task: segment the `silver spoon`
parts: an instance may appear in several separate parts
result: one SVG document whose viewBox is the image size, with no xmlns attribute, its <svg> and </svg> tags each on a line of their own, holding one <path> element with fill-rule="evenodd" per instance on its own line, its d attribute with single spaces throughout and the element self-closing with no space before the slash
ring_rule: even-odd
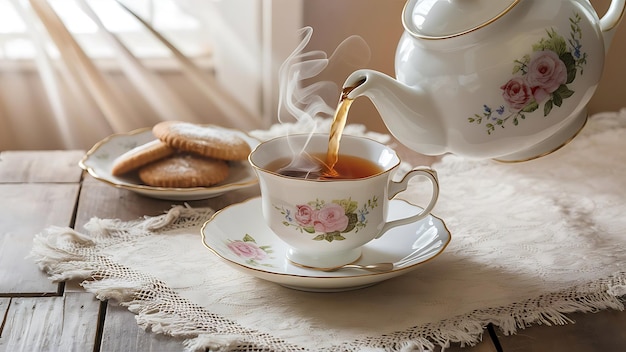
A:
<svg viewBox="0 0 626 352">
<path fill-rule="evenodd" d="M 379 272 L 379 273 L 392 271 L 395 267 L 395 263 L 377 263 L 364 265 L 358 264 L 349 264 L 333 267 L 316 267 L 299 264 L 300 263 L 290 262 L 294 265 L 303 268 L 308 269 L 325 272 L 332 272 L 337 271 L 343 269 L 347 269 L 351 268 L 356 269 L 360 269 L 373 272 Z"/>
<path fill-rule="evenodd" d="M 418 249 L 398 262 L 393 263 L 383 262 L 385 263 L 363 264 L 348 264 L 335 267 L 325 268 L 307 266 L 295 263 L 294 264 L 303 268 L 326 272 L 332 272 L 344 269 L 360 269 L 368 271 L 382 273 L 392 271 L 400 265 L 405 266 L 409 266 L 413 263 L 418 261 L 432 254 L 430 250 L 441 245 L 436 243 L 429 248 L 426 252 L 418 256 L 411 257 L 417 252 L 422 249 Z"/>
<path fill-rule="evenodd" d="M 326 272 L 333 272 L 344 269 L 359 269 L 374 272 L 382 273 L 392 271 L 400 266 L 404 267 L 409 266 L 433 254 L 432 250 L 441 246 L 440 241 L 433 244 L 420 255 L 415 256 L 415 254 L 423 250 L 425 248 L 419 248 L 395 263 L 387 262 L 368 264 L 349 264 L 333 267 L 324 268 L 308 266 L 293 262 L 291 263 L 302 268 Z"/>
<path fill-rule="evenodd" d="M 361 265 L 359 264 L 348 264 L 340 266 L 329 268 L 311 268 L 318 270 L 326 272 L 332 272 L 344 269 L 352 268 L 365 270 L 373 272 L 386 272 L 394 270 L 394 263 L 376 263 L 374 264 Z"/>
</svg>

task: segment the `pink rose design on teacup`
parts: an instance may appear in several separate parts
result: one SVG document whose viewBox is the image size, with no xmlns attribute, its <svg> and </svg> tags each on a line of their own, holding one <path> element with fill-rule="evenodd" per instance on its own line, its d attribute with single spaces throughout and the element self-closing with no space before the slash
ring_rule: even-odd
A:
<svg viewBox="0 0 626 352">
<path fill-rule="evenodd" d="M 240 257 L 250 259 L 257 260 L 261 260 L 265 259 L 267 255 L 265 251 L 258 247 L 256 243 L 252 242 L 247 242 L 236 240 L 238 241 L 233 241 L 227 244 L 228 248 L 235 254 Z"/>
<path fill-rule="evenodd" d="M 528 66 L 528 73 L 525 77 L 532 90 L 536 101 L 541 102 L 547 98 L 552 93 L 558 89 L 561 85 L 566 83 L 567 79 L 567 69 L 565 64 L 554 51 L 539 51 L 534 53 Z"/>
<path fill-rule="evenodd" d="M 313 226 L 314 219 L 316 215 L 316 211 L 312 207 L 308 205 L 296 205 L 296 210 L 295 218 L 298 224 L 304 227 L 308 227 Z"/>
<path fill-rule="evenodd" d="M 329 203 L 316 212 L 313 224 L 316 231 L 327 233 L 344 231 L 348 225 L 349 220 L 345 213 L 345 209 L 341 205 L 334 203 Z"/>
<path fill-rule="evenodd" d="M 278 206 L 274 205 L 274 208 L 283 216 L 282 225 L 293 227 L 299 232 L 305 234 L 316 234 L 312 239 L 316 241 L 328 241 L 328 242 L 345 240 L 344 234 L 353 232 L 353 234 L 367 227 L 369 211 L 379 206 L 378 199 L 375 196 L 360 204 L 350 198 L 346 199 L 335 199 L 330 201 L 319 199 L 303 204 L 298 204 L 294 207 L 288 206 Z"/>
</svg>

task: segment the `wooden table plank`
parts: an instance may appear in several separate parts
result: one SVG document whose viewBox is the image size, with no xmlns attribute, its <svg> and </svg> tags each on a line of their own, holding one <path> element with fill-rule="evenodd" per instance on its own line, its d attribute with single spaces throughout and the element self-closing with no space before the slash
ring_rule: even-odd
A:
<svg viewBox="0 0 626 352">
<path fill-rule="evenodd" d="M 88 175 L 84 179 L 76 217 L 76 229 L 80 230 L 91 217 L 106 218 L 113 218 L 127 221 L 136 219 L 145 216 L 153 216 L 163 214 L 173 206 L 185 204 L 194 207 L 210 207 L 214 209 L 220 209 L 228 205 L 259 195 L 258 186 L 252 186 L 244 189 L 233 191 L 218 197 L 205 200 L 189 201 L 176 201 L 155 199 L 140 195 L 130 191 L 113 187 Z"/>
<path fill-rule="evenodd" d="M 498 339 L 504 352 L 541 352 L 545 351 L 558 352 L 622 351 L 626 350 L 626 313 L 615 310 L 604 310 L 596 313 L 576 313 L 568 315 L 576 323 L 564 325 L 550 326 L 543 325 L 530 327 L 519 331 L 514 335 L 506 336 L 496 330 Z"/>
<path fill-rule="evenodd" d="M 79 184 L 54 183 L 21 184 L 0 184 L 0 296 L 23 294 L 39 295 L 43 293 L 56 294 L 58 289 L 37 266 L 32 259 L 26 257 L 31 251 L 34 236 L 49 226 L 72 226 L 74 209 L 79 190 Z"/>
<path fill-rule="evenodd" d="M 0 352 L 31 351 L 93 351 L 95 342 L 100 304 L 90 293 L 69 293 L 62 297 L 12 298 L 6 316 L 6 321 L 0 337 Z"/>
<path fill-rule="evenodd" d="M 0 322 L 0 339 L 2 335 L 2 328 L 4 324 L 4 318 L 6 316 L 10 302 L 10 298 L 6 297 L 0 297 L 0 317 L 4 317 Z"/>
<path fill-rule="evenodd" d="M 154 334 L 140 329 L 135 320 L 135 315 L 129 312 L 127 308 L 111 304 L 108 304 L 106 312 L 106 323 L 103 330 L 103 337 L 101 343 L 101 351 L 119 352 L 128 351 L 155 352 L 179 352 L 183 350 L 183 340 L 160 334 Z"/>
<path fill-rule="evenodd" d="M 0 183 L 44 183 L 65 182 L 75 183 L 79 182 L 82 174 L 82 169 L 79 168 L 78 163 L 84 154 L 84 152 L 79 150 L 73 151 L 7 151 L 0 153 Z"/>
<path fill-rule="evenodd" d="M 76 214 L 75 227 L 76 231 L 82 231 L 85 224 L 93 217 L 104 218 L 119 219 L 127 221 L 136 219 L 144 215 L 156 215 L 161 214 L 171 207 L 172 202 L 147 198 L 124 189 L 119 189 L 97 180 L 90 176 L 86 176 L 83 183 Z"/>
<path fill-rule="evenodd" d="M 439 352 L 443 351 L 448 352 L 498 352 L 493 342 L 490 337 L 485 332 L 485 336 L 483 336 L 483 340 L 479 343 L 474 346 L 469 346 L 461 347 L 460 344 L 456 343 L 447 348 L 443 349 L 439 347 L 436 347 L 433 352 Z"/>
</svg>

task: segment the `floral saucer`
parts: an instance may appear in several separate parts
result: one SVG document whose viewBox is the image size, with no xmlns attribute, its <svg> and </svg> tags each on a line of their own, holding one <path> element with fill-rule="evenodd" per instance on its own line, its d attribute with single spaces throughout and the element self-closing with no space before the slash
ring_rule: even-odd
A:
<svg viewBox="0 0 626 352">
<path fill-rule="evenodd" d="M 336 292 L 366 287 L 406 273 L 441 254 L 450 241 L 451 236 L 443 221 L 432 215 L 412 224 L 397 227 L 390 230 L 383 236 L 366 244 L 363 249 L 363 254 L 356 264 L 369 264 L 383 262 L 394 262 L 394 268 L 391 272 L 375 273 L 357 269 L 345 269 L 334 272 L 325 272 L 299 267 L 290 263 L 286 258 L 287 246 L 266 226 L 261 209 L 261 198 L 257 197 L 225 208 L 215 214 L 203 226 L 201 231 L 203 244 L 227 264 L 240 271 L 290 288 L 306 291 L 323 292 Z M 391 200 L 389 209 L 390 219 L 405 217 L 419 212 L 422 209 L 403 200 Z"/>
<path fill-rule="evenodd" d="M 258 180 L 253 170 L 247 161 L 231 162 L 229 176 L 222 182 L 210 187 L 176 188 L 154 187 L 143 184 L 136 175 L 131 173 L 123 176 L 112 176 L 111 171 L 114 160 L 119 156 L 135 147 L 155 139 L 150 128 L 143 128 L 124 134 L 114 134 L 97 143 L 90 149 L 79 163 L 80 167 L 88 172 L 95 178 L 116 187 L 124 188 L 149 197 L 170 200 L 195 200 L 216 197 L 226 192 L 256 184 Z M 254 148 L 260 141 L 242 132 L 214 126 L 229 131 L 234 131 Z"/>
</svg>

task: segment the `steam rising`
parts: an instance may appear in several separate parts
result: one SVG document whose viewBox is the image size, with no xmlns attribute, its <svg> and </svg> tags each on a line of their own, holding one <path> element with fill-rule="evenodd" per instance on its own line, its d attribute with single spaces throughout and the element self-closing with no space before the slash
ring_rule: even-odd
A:
<svg viewBox="0 0 626 352">
<path fill-rule="evenodd" d="M 283 63 L 279 71 L 279 114 L 278 118 L 281 123 L 308 120 L 312 121 L 317 117 L 333 117 L 341 89 L 340 85 L 352 71 L 366 66 L 370 59 L 370 51 L 368 46 L 360 36 L 351 36 L 346 39 L 338 46 L 329 58 L 325 52 L 319 50 L 309 51 L 304 51 L 312 36 L 314 30 L 310 27 L 305 27 L 298 32 L 304 37 L 300 43 Z"/>
<path fill-rule="evenodd" d="M 311 39 L 313 32 L 312 27 L 304 27 L 299 32 L 303 38 L 300 43 L 283 63 L 279 71 L 279 102 L 278 119 L 281 124 L 296 123 L 301 126 L 308 126 L 310 134 L 317 132 L 320 121 L 334 117 L 341 91 L 341 86 L 346 77 L 356 69 L 367 67 L 371 55 L 369 47 L 360 36 L 350 36 L 340 43 L 330 57 L 322 50 L 304 51 Z M 294 171 L 300 175 L 319 171 L 319 162 L 307 157 L 295 157 L 287 168 L 291 175 Z M 294 145 L 290 140 L 290 147 L 294 156 L 302 156 L 305 145 Z"/>
</svg>

